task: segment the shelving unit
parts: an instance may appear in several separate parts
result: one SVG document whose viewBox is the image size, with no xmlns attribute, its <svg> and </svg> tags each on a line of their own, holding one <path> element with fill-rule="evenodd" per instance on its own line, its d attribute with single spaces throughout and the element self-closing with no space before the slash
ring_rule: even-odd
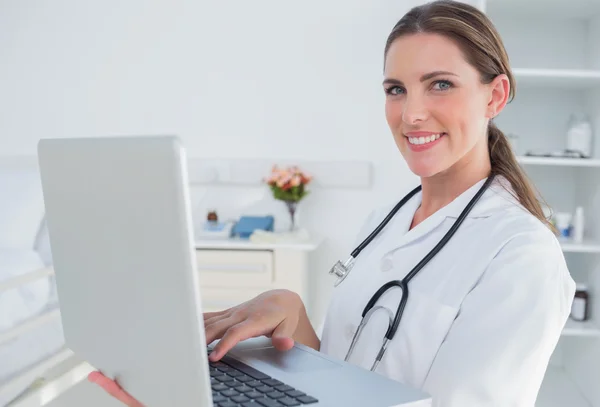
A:
<svg viewBox="0 0 600 407">
<path fill-rule="evenodd" d="M 513 146 L 519 162 L 553 212 L 574 212 L 577 206 L 584 207 L 585 221 L 584 239 L 580 244 L 569 240 L 560 242 L 571 273 L 576 282 L 588 284 L 591 297 L 591 319 L 585 322 L 567 321 L 555 353 L 556 361 L 548 370 L 535 407 L 600 407 L 600 299 L 600 261 L 600 215 L 597 210 L 600 206 L 600 42 L 600 0 L 485 0 L 484 10 L 498 29 L 508 52 L 516 83 L 516 97 L 498 117 L 496 123 L 514 142 Z M 595 134 L 592 157 L 584 159 L 555 157 L 553 153 L 565 150 L 568 122 L 572 113 L 585 113 L 591 121 Z M 531 151 L 537 152 L 536 156 L 526 155 Z"/>
<path fill-rule="evenodd" d="M 596 241 L 585 241 L 580 243 L 576 243 L 567 241 L 561 243 L 562 248 L 564 253 L 600 253 L 600 243 Z"/>
<path fill-rule="evenodd" d="M 600 70 L 566 69 L 550 69 L 528 68 L 514 68 L 513 73 L 519 85 L 524 86 L 544 86 L 562 88 L 580 89 L 594 87 L 600 88 Z"/>
<path fill-rule="evenodd" d="M 570 167 L 596 167 L 600 168 L 600 159 L 596 159 L 588 158 L 590 159 L 579 158 L 547 157 L 525 156 L 516 157 L 520 163 L 524 165 L 549 166 Z"/>
<path fill-rule="evenodd" d="M 566 325 L 565 329 L 563 331 L 563 336 L 572 336 L 589 337 L 593 337 L 600 338 L 600 327 L 596 323 L 592 321 L 578 322 L 571 320 L 569 320 Z"/>
</svg>

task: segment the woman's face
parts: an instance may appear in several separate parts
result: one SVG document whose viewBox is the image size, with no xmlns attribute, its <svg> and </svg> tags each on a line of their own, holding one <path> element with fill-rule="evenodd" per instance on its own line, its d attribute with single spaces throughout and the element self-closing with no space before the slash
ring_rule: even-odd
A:
<svg viewBox="0 0 600 407">
<path fill-rule="evenodd" d="M 398 38 L 391 45 L 386 59 L 384 73 L 384 88 L 386 95 L 386 117 L 397 145 L 412 171 L 420 177 L 429 177 L 445 172 L 459 163 L 487 157 L 487 127 L 489 119 L 497 114 L 505 104 L 508 82 L 505 75 L 498 76 L 491 84 L 482 84 L 477 70 L 467 62 L 458 46 L 451 40 L 440 35 L 419 33 Z"/>
</svg>

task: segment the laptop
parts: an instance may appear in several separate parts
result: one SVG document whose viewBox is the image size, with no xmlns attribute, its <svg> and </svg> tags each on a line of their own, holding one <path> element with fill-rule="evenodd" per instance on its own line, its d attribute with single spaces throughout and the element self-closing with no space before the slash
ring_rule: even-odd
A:
<svg viewBox="0 0 600 407">
<path fill-rule="evenodd" d="M 427 395 L 383 376 L 330 357 L 298 343 L 290 351 L 278 352 L 267 337 L 254 338 L 241 342 L 218 363 L 209 363 L 207 355 L 214 344 L 206 344 L 192 225 L 186 155 L 180 140 L 174 136 L 133 136 L 125 137 L 42 139 L 38 145 L 38 158 L 64 332 L 67 345 L 73 352 L 109 377 L 117 380 L 124 389 L 148 407 L 207 407 L 358 406 L 363 407 L 428 406 L 432 403 Z"/>
</svg>

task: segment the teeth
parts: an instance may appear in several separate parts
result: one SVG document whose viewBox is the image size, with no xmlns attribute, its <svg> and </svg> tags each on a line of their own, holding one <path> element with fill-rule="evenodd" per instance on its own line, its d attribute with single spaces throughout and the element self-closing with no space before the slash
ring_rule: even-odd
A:
<svg viewBox="0 0 600 407">
<path fill-rule="evenodd" d="M 438 133 L 440 134 L 436 134 L 425 137 L 409 137 L 408 139 L 410 144 L 419 145 L 429 143 L 434 141 L 440 138 L 443 133 Z"/>
</svg>

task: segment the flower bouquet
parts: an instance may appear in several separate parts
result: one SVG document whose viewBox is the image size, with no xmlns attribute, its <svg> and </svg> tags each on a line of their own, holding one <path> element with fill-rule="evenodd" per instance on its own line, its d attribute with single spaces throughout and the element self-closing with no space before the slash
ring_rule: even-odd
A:
<svg viewBox="0 0 600 407">
<path fill-rule="evenodd" d="M 291 219 L 291 223 L 290 230 L 292 231 L 296 228 L 295 216 L 298 203 L 310 193 L 305 187 L 312 181 L 312 177 L 301 170 L 296 166 L 292 166 L 287 168 L 280 168 L 277 166 L 273 166 L 270 176 L 265 181 L 269 186 L 275 199 L 283 201 L 286 205 Z"/>
</svg>

